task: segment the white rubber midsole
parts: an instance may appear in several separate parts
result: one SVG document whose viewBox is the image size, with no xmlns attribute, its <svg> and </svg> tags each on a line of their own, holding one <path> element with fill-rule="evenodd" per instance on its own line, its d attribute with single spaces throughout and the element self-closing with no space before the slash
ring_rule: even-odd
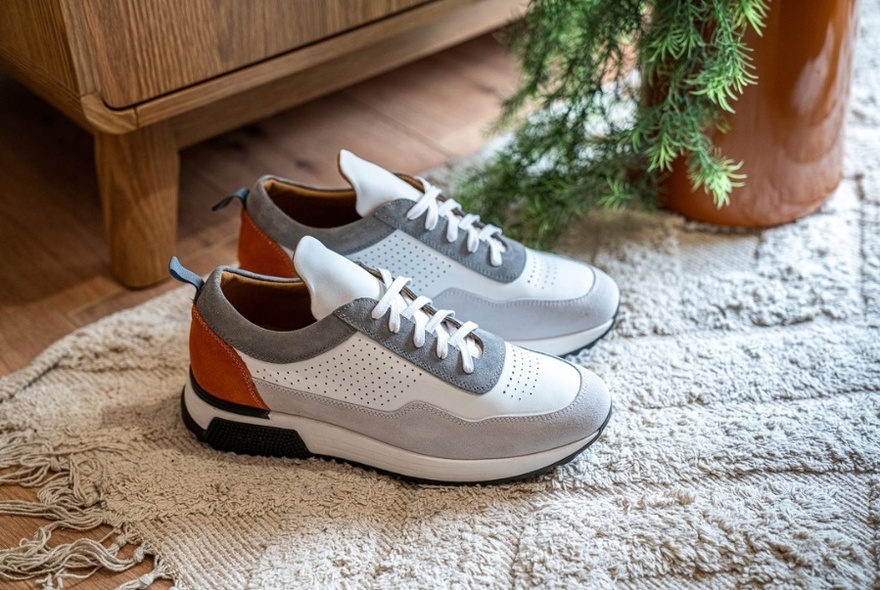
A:
<svg viewBox="0 0 880 590">
<path fill-rule="evenodd" d="M 598 339 L 609 330 L 613 324 L 614 318 L 599 326 L 585 331 L 558 337 L 541 339 L 523 340 L 509 340 L 510 344 L 515 344 L 522 347 L 558 356 L 573 352 L 585 347 Z"/>
<path fill-rule="evenodd" d="M 598 436 L 599 432 L 561 447 L 529 455 L 491 459 L 464 460 L 433 457 L 405 450 L 343 428 L 325 422 L 278 412 L 270 412 L 268 418 L 253 417 L 224 411 L 200 399 L 195 393 L 188 379 L 184 393 L 184 402 L 190 415 L 199 427 L 207 429 L 212 419 L 220 418 L 234 422 L 281 428 L 296 431 L 311 453 L 330 456 L 367 465 L 409 477 L 446 482 L 480 482 L 511 478 L 537 471 L 559 462 L 580 450 Z"/>
</svg>

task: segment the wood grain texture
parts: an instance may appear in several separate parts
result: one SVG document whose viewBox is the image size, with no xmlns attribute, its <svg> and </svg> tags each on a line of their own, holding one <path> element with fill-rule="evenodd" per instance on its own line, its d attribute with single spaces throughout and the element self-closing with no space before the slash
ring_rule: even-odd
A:
<svg viewBox="0 0 880 590">
<path fill-rule="evenodd" d="M 179 168 L 178 150 L 169 126 L 163 122 L 122 135 L 98 133 L 95 137 L 95 158 L 113 274 L 124 284 L 131 287 L 141 287 L 156 283 L 167 276 L 167 261 L 173 253 L 176 242 Z"/>
<path fill-rule="evenodd" d="M 86 128 L 97 133 L 122 134 L 131 132 L 142 126 L 138 119 L 136 111 L 132 108 L 124 109 L 109 109 L 99 94 L 93 93 L 80 97 L 79 106 L 82 112 L 82 116 L 86 123 Z"/>
<path fill-rule="evenodd" d="M 32 68 L 38 69 L 40 74 L 53 80 L 63 86 L 74 90 L 78 88 L 73 61 L 66 40 L 63 13 L 57 0 L 3 0 L 0 4 L 0 54 L 16 54 Z"/>
<path fill-rule="evenodd" d="M 69 118 L 85 128 L 89 128 L 89 124 L 84 114 L 78 93 L 41 68 L 34 66 L 26 54 L 22 53 L 16 49 L 0 44 L 0 68 L 13 76 L 33 92 L 52 104 Z"/>
<path fill-rule="evenodd" d="M 513 92 L 515 84 L 509 73 L 515 69 L 514 58 L 506 53 L 493 51 L 498 41 L 488 37 L 481 37 L 473 42 L 456 46 L 448 51 L 425 58 L 424 63 L 399 68 L 381 79 L 381 83 L 369 80 L 346 89 L 343 94 L 379 113 L 408 127 L 411 133 L 418 134 L 441 150 L 451 153 L 476 151 L 485 141 L 498 103 Z M 433 75 L 428 78 L 421 77 L 420 73 L 428 63 Z M 487 66 L 477 71 L 470 66 L 476 59 Z M 431 96 L 432 100 L 426 102 L 425 95 Z M 449 80 L 456 80 L 456 84 L 449 84 Z"/>
<path fill-rule="evenodd" d="M 359 30 L 327 42 L 329 46 L 317 45 L 296 54 L 273 60 L 264 75 L 252 68 L 224 81 L 231 85 L 211 92 L 217 97 L 203 107 L 191 110 L 182 106 L 204 104 L 210 90 L 204 85 L 137 107 L 140 122 L 163 119 L 173 113 L 182 113 L 172 119 L 178 144 L 187 146 L 217 134 L 270 115 L 400 66 L 497 28 L 520 16 L 525 5 L 519 0 L 488 0 L 476 3 L 456 1 L 421 6 L 396 18 L 393 23 L 379 23 L 369 30 Z M 297 71 L 302 65 L 315 61 L 321 64 Z M 284 77 L 279 77 L 280 71 L 294 72 Z M 487 69 L 486 78 L 490 81 L 494 75 Z M 352 46 L 362 46 L 360 51 L 351 51 Z"/>
<path fill-rule="evenodd" d="M 521 15 L 525 5 L 523 0 L 437 0 L 374 23 L 285 54 L 279 57 L 173 93 L 136 106 L 139 123 L 145 125 L 187 113 L 239 94 L 247 94 L 254 108 L 259 109 L 266 99 L 258 87 L 278 81 L 293 93 L 285 106 L 279 105 L 277 98 L 269 102 L 277 109 L 286 108 L 313 97 L 380 73 L 501 26 Z M 305 85 L 301 91 L 290 87 L 297 83 Z M 308 75 L 296 76 L 307 69 Z"/>
<path fill-rule="evenodd" d="M 342 86 L 388 70 L 498 26 L 522 13 L 525 0 L 383 0 L 370 3 L 267 0 L 244 3 L 233 0 L 197 0 L 180 4 L 171 0 L 10 0 L 0 6 L 0 65 L 88 130 L 107 133 L 126 133 L 183 114 L 282 78 L 310 69 L 309 92 L 295 93 L 283 106 L 273 102 L 276 112 Z M 346 80 L 319 66 L 349 54 L 357 54 L 360 60 L 336 66 L 357 74 Z M 398 43 L 389 42 L 403 34 Z"/>
<path fill-rule="evenodd" d="M 79 5 L 85 18 L 87 36 L 103 99 L 113 108 L 127 107 L 244 67 L 402 10 L 426 0 L 373 0 L 369 2 L 352 2 L 345 0 L 260 0 L 249 2 L 230 0 L 82 0 Z"/>
<path fill-rule="evenodd" d="M 20 368 L 45 346 L 73 330 L 77 325 L 60 310 L 86 305 L 103 295 L 114 282 L 106 271 L 107 263 L 96 184 L 92 170 L 92 142 L 89 136 L 52 108 L 6 77 L 0 75 L 0 228 L 0 269 L 7 278 L 0 282 L 0 361 L 8 371 Z"/>
</svg>

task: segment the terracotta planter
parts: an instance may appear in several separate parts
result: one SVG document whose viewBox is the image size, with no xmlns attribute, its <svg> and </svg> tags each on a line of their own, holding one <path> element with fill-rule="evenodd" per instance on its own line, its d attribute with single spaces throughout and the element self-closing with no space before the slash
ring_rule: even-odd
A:
<svg viewBox="0 0 880 590">
<path fill-rule="evenodd" d="M 666 184 L 666 206 L 692 219 L 724 225 L 760 227 L 776 225 L 796 219 L 818 209 L 832 193 L 841 179 L 843 170 L 843 133 L 848 100 L 857 17 L 857 0 L 826 0 L 811 2 L 792 0 L 772 0 L 763 37 L 750 32 L 746 40 L 752 48 L 759 83 L 748 87 L 734 106 L 736 113 L 730 116 L 731 130 L 724 134 L 716 133 L 712 140 L 728 158 L 745 163 L 740 171 L 747 175 L 745 187 L 734 189 L 728 206 L 716 207 L 709 194 L 692 192 L 683 161 L 678 162 Z"/>
</svg>

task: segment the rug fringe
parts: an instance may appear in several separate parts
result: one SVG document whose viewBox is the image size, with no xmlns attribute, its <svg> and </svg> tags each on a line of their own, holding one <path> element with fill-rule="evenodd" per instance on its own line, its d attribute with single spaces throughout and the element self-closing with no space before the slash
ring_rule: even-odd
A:
<svg viewBox="0 0 880 590">
<path fill-rule="evenodd" d="M 59 363 L 68 354 L 66 350 L 71 340 L 77 337 L 77 333 L 75 332 L 66 336 L 52 344 L 36 357 L 27 366 L 0 379 L 0 401 L 11 399 L 16 394 L 35 382 Z"/>
<path fill-rule="evenodd" d="M 8 470 L 0 475 L 0 485 L 14 485 L 39 489 L 36 501 L 18 500 L 0 501 L 0 514 L 45 518 L 51 522 L 38 528 L 31 539 L 22 539 L 18 546 L 0 550 L 0 580 L 22 580 L 38 578 L 37 582 L 46 590 L 62 590 L 66 579 L 85 579 L 102 570 L 123 572 L 142 562 L 153 551 L 148 544 L 138 544 L 130 557 L 120 557 L 119 551 L 137 541 L 126 528 L 115 528 L 101 540 L 83 537 L 72 542 L 48 546 L 54 530 L 65 529 L 87 532 L 107 523 L 100 506 L 102 494 L 97 484 L 100 480 L 99 465 L 95 460 L 79 458 L 85 451 L 123 452 L 123 447 L 110 444 L 70 444 L 54 445 L 47 441 L 35 440 L 32 433 L 16 433 L 0 436 L 0 470 Z M 153 570 L 118 587 L 123 590 L 138 590 L 147 588 L 157 579 L 171 579 L 171 574 L 163 560 L 156 559 Z M 113 543 L 104 546 L 105 540 L 114 536 Z"/>
</svg>

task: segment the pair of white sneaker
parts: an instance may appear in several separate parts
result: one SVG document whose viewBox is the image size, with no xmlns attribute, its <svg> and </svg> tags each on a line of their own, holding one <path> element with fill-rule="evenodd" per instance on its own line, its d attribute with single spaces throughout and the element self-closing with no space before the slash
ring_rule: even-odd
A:
<svg viewBox="0 0 880 590">
<path fill-rule="evenodd" d="M 344 150 L 338 164 L 352 188 L 333 190 L 317 189 L 272 176 L 261 177 L 252 191 L 237 192 L 243 204 L 239 252 L 240 269 L 219 267 L 204 281 L 172 260 L 172 275 L 197 287 L 190 341 L 191 372 L 183 393 L 183 416 L 189 428 L 215 448 L 245 453 L 300 457 L 318 455 L 339 458 L 419 480 L 439 482 L 489 482 L 516 479 L 543 472 L 574 457 L 596 439 L 610 418 L 611 402 L 606 386 L 596 375 L 554 356 L 589 346 L 611 329 L 619 302 L 619 289 L 607 275 L 584 263 L 528 249 L 470 215 L 425 180 L 389 172 Z"/>
</svg>

